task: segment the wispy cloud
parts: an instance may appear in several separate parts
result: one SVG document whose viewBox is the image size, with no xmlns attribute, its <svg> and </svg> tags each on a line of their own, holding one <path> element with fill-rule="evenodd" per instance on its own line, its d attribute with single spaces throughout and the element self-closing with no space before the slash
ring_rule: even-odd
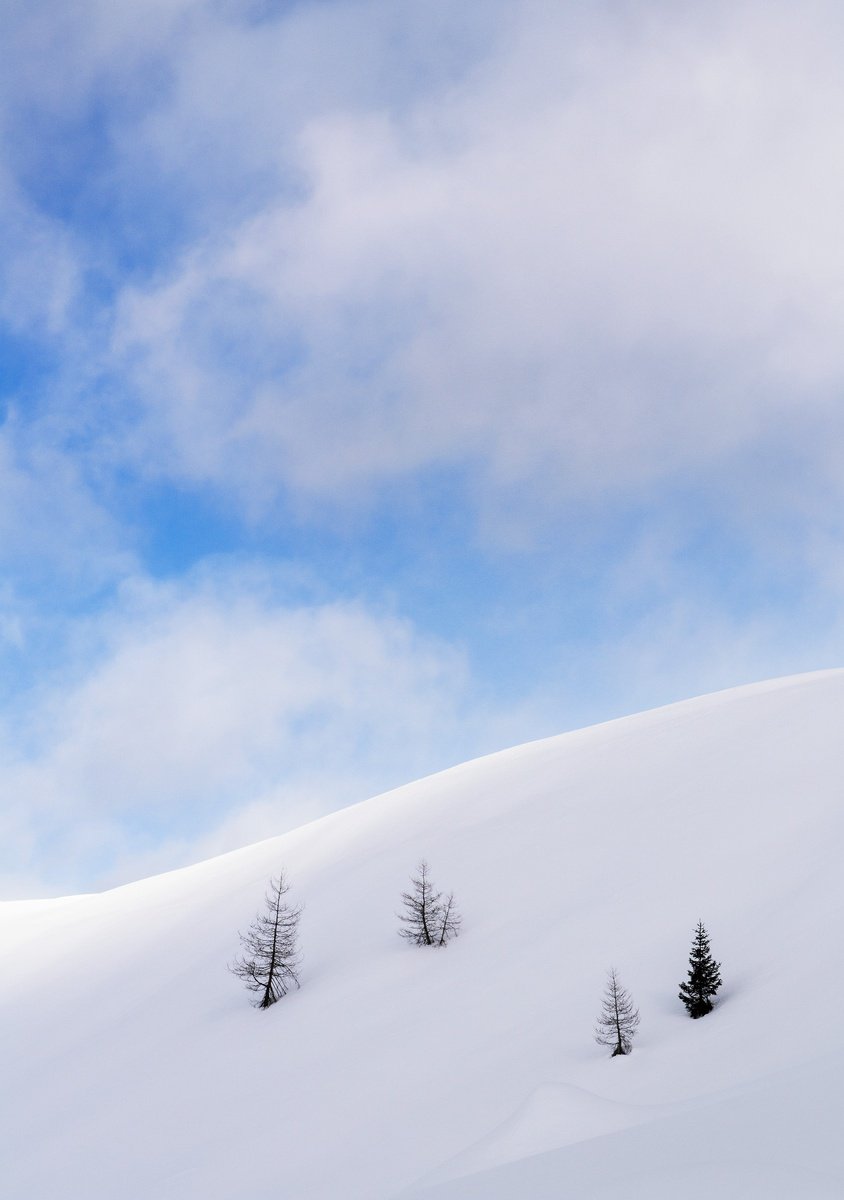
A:
<svg viewBox="0 0 844 1200">
<path fill-rule="evenodd" d="M 841 439 L 835 389 L 842 376 L 839 217 L 844 187 L 836 150 L 844 93 L 825 25 L 785 6 L 744 5 L 718 10 L 707 23 L 690 11 L 643 5 L 624 18 L 575 21 L 566 7 L 523 6 L 516 21 L 501 22 L 502 39 L 474 71 L 393 111 L 377 105 L 300 113 L 300 126 L 279 148 L 300 189 L 270 194 L 258 212 L 228 223 L 188 250 L 175 274 L 160 286 L 125 290 L 114 351 L 131 369 L 146 415 L 144 429 L 170 470 L 247 494 L 280 488 L 341 496 L 442 461 L 478 465 L 489 489 L 518 483 L 557 502 L 668 485 L 690 475 L 717 490 L 731 471 L 753 472 L 756 488 L 769 482 L 753 465 L 759 442 L 823 461 L 830 438 Z"/>
<path fill-rule="evenodd" d="M 419 773 L 449 764 L 469 737 L 478 748 L 487 748 L 478 718 L 460 716 L 468 683 L 466 664 L 458 651 L 416 632 L 407 622 L 352 602 L 305 604 L 282 600 L 266 573 L 241 567 L 242 575 L 225 569 L 179 585 L 157 585 L 140 580 L 125 584 L 112 610 L 93 619 L 79 659 L 23 698 L 12 743 L 7 729 L 2 773 L 6 820 L 18 829 L 12 845 L 39 845 L 32 866 L 48 870 L 66 886 L 83 878 L 114 877 L 114 858 L 132 859 L 169 840 L 179 847 L 170 861 L 183 861 L 188 847 L 221 825 L 230 829 L 217 840 L 220 848 L 231 848 L 233 836 L 246 840 L 302 821 Z"/>
</svg>

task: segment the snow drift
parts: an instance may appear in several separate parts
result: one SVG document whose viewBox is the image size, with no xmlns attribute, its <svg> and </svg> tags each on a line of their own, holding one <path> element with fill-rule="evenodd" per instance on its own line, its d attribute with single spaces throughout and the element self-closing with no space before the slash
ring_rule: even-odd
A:
<svg viewBox="0 0 844 1200">
<path fill-rule="evenodd" d="M 99 895 L 0 905 L 0 1054 L 0 1196 L 72 1200 L 270 1200 L 539 1200 L 546 1197 L 750 1197 L 844 1197 L 840 1104 L 844 1035 L 834 1007 L 844 987 L 842 848 L 844 841 L 844 673 L 836 670 L 718 694 L 508 751 L 447 771 L 243 851 Z M 280 865 L 302 904 L 302 988 L 260 1013 L 226 967 Z M 444 950 L 407 947 L 396 934 L 400 893 L 423 855 L 438 886 L 455 892 L 464 920 L 462 936 Z M 643 1016 L 632 1055 L 612 1060 L 591 1039 L 608 966 L 615 965 Z M 697 920 L 704 919 L 725 979 L 714 1013 L 693 1023 L 676 997 Z"/>
</svg>

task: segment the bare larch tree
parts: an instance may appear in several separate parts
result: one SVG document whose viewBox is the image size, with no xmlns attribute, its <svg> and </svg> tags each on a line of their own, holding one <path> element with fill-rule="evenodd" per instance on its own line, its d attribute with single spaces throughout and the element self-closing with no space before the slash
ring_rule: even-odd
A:
<svg viewBox="0 0 844 1200">
<path fill-rule="evenodd" d="M 298 946 L 298 924 L 302 907 L 289 904 L 285 899 L 289 886 L 282 872 L 271 879 L 265 899 L 265 912 L 257 914 L 248 931 L 240 934 L 243 951 L 230 967 L 231 971 L 245 982 L 246 987 L 257 995 L 255 1006 L 264 1009 L 270 1007 L 288 992 L 293 985 L 299 987 L 298 970 L 301 961 Z"/>
<path fill-rule="evenodd" d="M 632 1041 L 640 1020 L 639 1013 L 633 1004 L 632 999 L 620 983 L 615 969 L 611 968 L 609 972 L 601 1012 L 598 1018 L 595 1031 L 595 1040 L 601 1045 L 613 1047 L 612 1056 L 629 1054 L 632 1048 Z"/>
<path fill-rule="evenodd" d="M 444 946 L 450 940 L 458 935 L 463 920 L 457 911 L 454 900 L 454 896 L 451 892 L 446 898 L 442 905 L 439 923 L 439 936 L 437 940 L 437 945 Z"/>
<path fill-rule="evenodd" d="M 398 915 L 402 926 L 398 931 L 401 936 L 415 945 L 434 945 L 443 946 L 459 933 L 461 919 L 457 912 L 453 894 L 444 899 L 431 882 L 427 862 L 422 860 L 417 869 L 417 874 L 411 878 L 411 890 L 402 893 L 403 912 Z"/>
</svg>

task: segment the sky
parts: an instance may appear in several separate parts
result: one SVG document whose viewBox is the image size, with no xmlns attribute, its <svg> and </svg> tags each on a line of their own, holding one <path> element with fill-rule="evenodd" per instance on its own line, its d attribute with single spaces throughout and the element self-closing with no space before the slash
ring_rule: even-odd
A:
<svg viewBox="0 0 844 1200">
<path fill-rule="evenodd" d="M 715 689 L 844 663 L 844 237 L 844 80 L 840 68 L 844 13 L 835 3 L 505 2 L 398 4 L 384 0 L 5 1 L 0 22 L 0 440 L 0 898 L 99 889 L 274 835 L 343 805 L 485 752 Z"/>
</svg>

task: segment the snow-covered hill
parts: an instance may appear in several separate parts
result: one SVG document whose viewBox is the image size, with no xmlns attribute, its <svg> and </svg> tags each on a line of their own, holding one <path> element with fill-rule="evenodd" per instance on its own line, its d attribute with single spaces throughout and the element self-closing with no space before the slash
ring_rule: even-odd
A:
<svg viewBox="0 0 844 1200">
<path fill-rule="evenodd" d="M 100 895 L 0 905 L 0 1195 L 6 1200 L 271 1200 L 536 1200 L 548 1198 L 844 1197 L 841 1083 L 844 1073 L 844 1028 L 836 1009 L 844 987 L 844 673 L 835 670 L 718 694 L 506 752 L 456 768 L 243 851 Z M 280 865 L 302 903 L 303 987 L 264 1013 L 225 968 Z M 395 935 L 399 895 L 423 855 L 439 887 L 454 889 L 464 917 L 463 935 L 445 950 L 412 949 Z M 608 966 L 614 965 L 642 1012 L 633 1055 L 613 1060 L 591 1040 Z M 713 1014 L 693 1023 L 677 1000 L 694 926 L 702 917 L 726 981 Z"/>
</svg>

